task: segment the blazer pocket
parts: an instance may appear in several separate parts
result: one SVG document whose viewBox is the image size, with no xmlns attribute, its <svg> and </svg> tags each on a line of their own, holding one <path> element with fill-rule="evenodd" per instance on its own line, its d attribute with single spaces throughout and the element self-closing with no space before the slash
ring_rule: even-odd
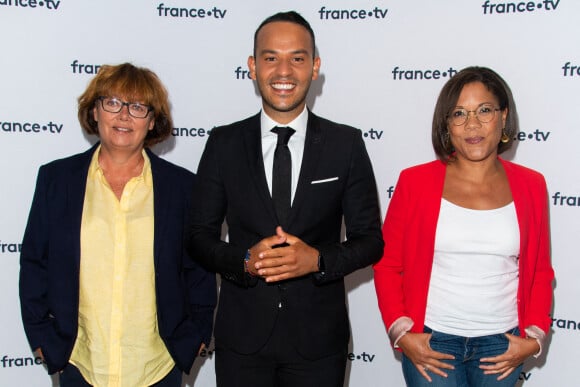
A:
<svg viewBox="0 0 580 387">
<path fill-rule="evenodd" d="M 319 184 L 326 183 L 334 181 L 338 181 L 339 177 L 337 175 L 336 177 L 326 178 L 327 179 L 314 180 L 310 183 L 313 184 Z"/>
</svg>

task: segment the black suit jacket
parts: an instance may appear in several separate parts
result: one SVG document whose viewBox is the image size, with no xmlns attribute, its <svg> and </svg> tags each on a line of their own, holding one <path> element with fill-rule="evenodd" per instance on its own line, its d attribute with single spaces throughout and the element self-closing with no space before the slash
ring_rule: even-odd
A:
<svg viewBox="0 0 580 387">
<path fill-rule="evenodd" d="M 221 273 L 222 279 L 215 331 L 216 344 L 223 345 L 243 354 L 255 353 L 266 343 L 281 306 L 292 316 L 292 332 L 288 332 L 295 340 L 296 349 L 306 358 L 316 359 L 346 348 L 350 334 L 345 299 L 344 276 L 377 260 L 382 256 L 383 242 L 380 227 L 380 212 L 374 175 L 360 131 L 322 119 L 309 112 L 304 151 L 299 179 L 286 231 L 321 251 L 325 266 L 325 274 L 318 273 L 276 284 L 267 284 L 244 273 L 243 260 L 246 250 L 262 239 L 275 234 L 278 223 L 274 206 L 266 181 L 261 144 L 260 115 L 226 126 L 213 129 L 207 143 L 198 168 L 198 183 L 194 190 L 198 206 L 192 207 L 192 224 L 189 230 L 189 251 L 205 268 Z M 219 240 L 224 216 L 228 226 L 229 242 Z M 341 243 L 341 230 L 344 215 L 347 241 Z"/>
<path fill-rule="evenodd" d="M 79 295 L 80 231 L 88 169 L 96 146 L 86 152 L 42 166 L 39 171 L 36 189 L 23 241 L 20 262 L 20 297 L 23 322 L 27 337 L 32 348 L 42 348 L 49 374 L 63 369 L 68 362 L 77 335 Z M 183 244 L 183 235 L 187 220 L 195 174 L 161 159 L 147 150 L 151 162 L 154 196 L 154 259 L 158 326 L 160 335 L 179 369 L 188 373 L 202 341 L 209 344 L 216 296 L 215 275 L 206 272 L 187 256 Z"/>
</svg>

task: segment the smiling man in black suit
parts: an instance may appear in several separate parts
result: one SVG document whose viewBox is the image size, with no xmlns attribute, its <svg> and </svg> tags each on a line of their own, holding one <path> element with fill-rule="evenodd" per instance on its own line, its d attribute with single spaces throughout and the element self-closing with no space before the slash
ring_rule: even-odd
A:
<svg viewBox="0 0 580 387">
<path fill-rule="evenodd" d="M 306 108 L 306 98 L 311 82 L 319 76 L 320 58 L 315 55 L 314 34 L 308 22 L 295 11 L 274 14 L 262 22 L 254 35 L 254 54 L 247 59 L 251 76 L 256 82 L 262 98 L 262 112 L 245 120 L 212 130 L 200 161 L 195 196 L 197 206 L 193 209 L 188 246 L 191 255 L 207 268 L 221 274 L 222 279 L 215 331 L 217 386 L 222 387 L 323 386 L 334 387 L 343 386 L 349 335 L 350 336 L 343 277 L 380 259 L 383 250 L 377 189 L 371 165 L 360 131 L 316 116 Z M 221 241 L 221 229 L 224 218 L 228 225 L 229 241 Z M 346 226 L 346 241 L 341 242 L 342 220 Z"/>
</svg>

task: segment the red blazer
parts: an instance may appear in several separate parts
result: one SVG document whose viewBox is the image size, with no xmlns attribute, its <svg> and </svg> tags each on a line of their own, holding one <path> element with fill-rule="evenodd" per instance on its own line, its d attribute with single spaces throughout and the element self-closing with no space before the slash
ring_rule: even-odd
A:
<svg viewBox="0 0 580 387">
<path fill-rule="evenodd" d="M 385 243 L 383 258 L 374 266 L 374 279 L 381 314 L 387 330 L 399 317 L 408 316 L 414 321 L 411 332 L 423 332 L 428 292 L 433 259 L 436 229 L 443 189 L 446 165 L 438 160 L 429 163 L 412 167 L 402 171 L 388 209 L 383 227 L 383 235 Z M 518 302 L 519 327 L 521 334 L 525 335 L 524 328 L 534 324 L 547 333 L 551 322 L 549 314 L 551 309 L 553 272 L 550 261 L 550 248 L 548 203 L 546 183 L 542 175 L 535 171 L 501 159 L 510 185 L 519 225 L 520 239 Z"/>
</svg>

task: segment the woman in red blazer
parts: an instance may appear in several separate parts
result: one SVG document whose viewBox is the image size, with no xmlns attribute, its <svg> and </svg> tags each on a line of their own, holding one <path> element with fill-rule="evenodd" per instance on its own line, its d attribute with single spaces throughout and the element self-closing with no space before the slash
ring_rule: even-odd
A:
<svg viewBox="0 0 580 387">
<path fill-rule="evenodd" d="M 487 68 L 469 67 L 452 77 L 443 88 L 437 102 L 433 119 L 432 140 L 438 160 L 402 170 L 382 228 L 385 244 L 383 259 L 375 265 L 375 284 L 381 313 L 392 344 L 403 352 L 403 372 L 408 386 L 512 386 L 516 383 L 524 359 L 541 353 L 550 324 L 553 272 L 550 261 L 550 249 L 547 190 L 543 176 L 537 172 L 502 159 L 498 155 L 511 147 L 518 125 L 514 102 L 509 87 L 499 75 Z"/>
</svg>

